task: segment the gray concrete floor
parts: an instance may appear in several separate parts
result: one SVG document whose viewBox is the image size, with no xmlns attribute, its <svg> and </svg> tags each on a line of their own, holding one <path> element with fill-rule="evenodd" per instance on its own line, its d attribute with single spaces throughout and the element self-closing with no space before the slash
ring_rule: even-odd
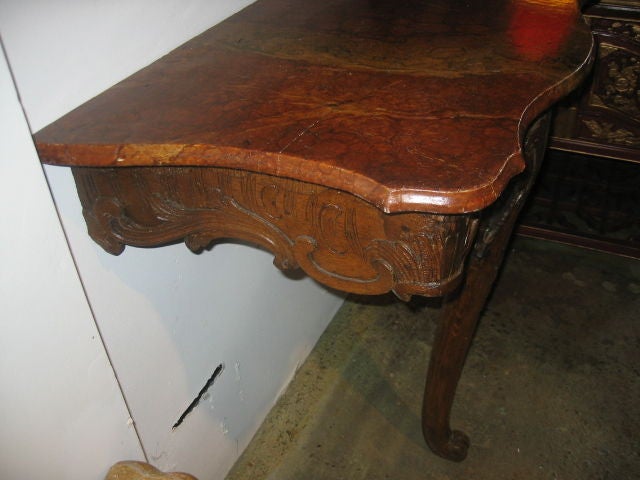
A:
<svg viewBox="0 0 640 480">
<path fill-rule="evenodd" d="M 242 456 L 227 480 L 486 479 L 640 479 L 640 262 L 541 241 L 516 239 L 479 327 L 459 385 L 451 424 L 470 435 L 472 444 L 467 460 L 457 465 L 432 455 L 421 438 L 419 416 L 423 385 L 438 309 L 433 301 L 416 301 L 406 304 L 389 297 L 353 298 L 346 302 Z"/>
</svg>

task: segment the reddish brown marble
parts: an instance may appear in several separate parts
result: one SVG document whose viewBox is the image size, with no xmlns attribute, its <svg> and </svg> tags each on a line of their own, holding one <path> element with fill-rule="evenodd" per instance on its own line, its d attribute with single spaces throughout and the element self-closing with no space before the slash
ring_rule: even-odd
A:
<svg viewBox="0 0 640 480">
<path fill-rule="evenodd" d="M 35 135 L 42 161 L 56 165 L 95 166 L 200 165 L 239 168 L 315 183 L 351 192 L 387 212 L 416 211 L 438 213 L 462 213 L 484 208 L 498 197 L 510 179 L 525 167 L 520 148 L 526 128 L 537 115 L 576 86 L 585 74 L 592 44 L 589 30 L 578 16 L 574 0 L 330 0 L 326 1 L 260 0 L 65 116 Z"/>
</svg>

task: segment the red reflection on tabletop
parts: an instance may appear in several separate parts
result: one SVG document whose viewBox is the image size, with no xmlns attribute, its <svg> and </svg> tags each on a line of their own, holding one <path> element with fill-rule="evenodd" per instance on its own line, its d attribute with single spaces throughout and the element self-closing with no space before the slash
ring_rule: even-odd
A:
<svg viewBox="0 0 640 480">
<path fill-rule="evenodd" d="M 562 46 L 574 23 L 577 12 L 576 0 L 514 0 L 513 5 L 514 9 L 510 20 L 509 31 L 511 39 L 518 54 L 530 61 L 539 61 L 558 52 Z"/>
</svg>

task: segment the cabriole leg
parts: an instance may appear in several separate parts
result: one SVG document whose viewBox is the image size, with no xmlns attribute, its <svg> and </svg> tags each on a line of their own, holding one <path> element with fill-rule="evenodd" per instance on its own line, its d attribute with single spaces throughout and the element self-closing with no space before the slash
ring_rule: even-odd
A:
<svg viewBox="0 0 640 480">
<path fill-rule="evenodd" d="M 518 215 L 538 173 L 544 153 L 550 116 L 546 114 L 533 124 L 528 133 L 524 151 L 528 169 L 516 179 L 502 197 L 484 215 L 473 250 L 470 255 L 466 277 L 458 293 L 445 298 L 440 324 L 435 336 L 426 382 L 422 411 L 422 429 L 426 442 L 435 453 L 444 458 L 455 461 L 464 461 L 470 443 L 467 434 L 450 428 L 450 415 L 456 389 L 479 318 L 496 278 L 505 253 Z"/>
<path fill-rule="evenodd" d="M 422 428 L 426 442 L 435 453 L 444 458 L 455 461 L 462 461 L 466 457 L 470 439 L 462 432 L 450 429 L 450 414 L 456 389 L 479 317 L 497 274 L 508 240 L 511 229 L 503 228 L 501 238 L 496 238 L 487 256 L 480 258 L 474 255 L 470 260 L 469 269 L 463 287 L 457 295 L 445 299 L 440 324 L 437 330 L 428 371 L 422 410 Z"/>
</svg>

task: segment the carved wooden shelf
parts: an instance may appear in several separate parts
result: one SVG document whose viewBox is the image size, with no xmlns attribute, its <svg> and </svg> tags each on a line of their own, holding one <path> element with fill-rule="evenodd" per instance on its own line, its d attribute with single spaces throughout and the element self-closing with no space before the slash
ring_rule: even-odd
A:
<svg viewBox="0 0 640 480">
<path fill-rule="evenodd" d="M 590 67 L 592 40 L 573 0 L 439 0 L 400 2 L 393 0 L 334 0 L 327 2 L 292 0 L 262 0 L 192 40 L 39 132 L 35 140 L 43 162 L 73 168 L 90 235 L 108 251 L 117 255 L 126 245 L 157 246 L 182 240 L 195 251 L 221 238 L 243 238 L 273 252 L 278 268 L 300 268 L 324 284 L 346 291 L 373 294 L 394 290 L 398 296 L 450 294 L 434 346 L 425 392 L 423 431 L 433 451 L 446 458 L 460 461 L 466 456 L 468 437 L 449 428 L 449 413 L 473 329 L 497 271 L 518 211 L 533 181 L 544 150 L 548 124 L 547 108 L 578 85 Z M 452 294 L 462 281 L 461 294 Z"/>
</svg>

